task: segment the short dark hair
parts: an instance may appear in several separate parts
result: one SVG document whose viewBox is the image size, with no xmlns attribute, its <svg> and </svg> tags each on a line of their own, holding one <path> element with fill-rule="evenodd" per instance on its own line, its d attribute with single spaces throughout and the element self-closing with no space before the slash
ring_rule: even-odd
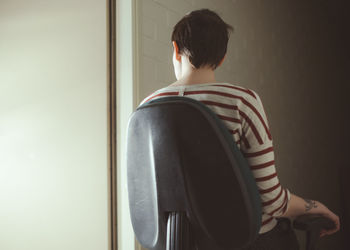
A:
<svg viewBox="0 0 350 250">
<path fill-rule="evenodd" d="M 209 66 L 215 70 L 225 55 L 227 50 L 227 45 L 230 31 L 233 31 L 233 28 L 222 20 L 218 14 L 208 9 L 202 9 L 193 11 L 186 15 L 175 25 L 172 33 L 171 40 L 176 42 L 179 49 L 179 53 L 184 54 L 189 57 L 189 59 L 193 66 L 198 69 L 203 66 Z"/>
</svg>

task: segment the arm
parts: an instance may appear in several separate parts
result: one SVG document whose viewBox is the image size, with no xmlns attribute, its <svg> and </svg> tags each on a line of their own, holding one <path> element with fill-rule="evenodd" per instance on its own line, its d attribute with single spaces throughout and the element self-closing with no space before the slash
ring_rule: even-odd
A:
<svg viewBox="0 0 350 250">
<path fill-rule="evenodd" d="M 287 211 L 280 217 L 287 217 L 291 218 L 296 217 L 300 215 L 307 214 L 318 214 L 326 217 L 330 219 L 334 222 L 335 226 L 335 228 L 331 230 L 325 231 L 325 230 L 321 232 L 321 236 L 328 235 L 332 234 L 338 231 L 340 227 L 340 224 L 339 217 L 331 211 L 324 205 L 318 201 L 312 200 L 304 199 L 294 194 L 291 194 L 291 199 L 290 197 L 289 205 Z"/>
<path fill-rule="evenodd" d="M 242 105 L 240 108 L 242 116 L 242 139 L 241 150 L 249 164 L 259 190 L 262 203 L 262 210 L 263 214 L 262 225 L 263 226 L 273 219 L 273 217 L 278 217 L 285 213 L 289 204 L 290 194 L 289 190 L 285 188 L 281 185 L 276 171 L 273 144 L 271 135 L 269 131 L 268 122 L 260 99 L 255 92 L 255 98 L 246 96 L 246 102 L 250 103 L 250 105 Z"/>
<path fill-rule="evenodd" d="M 282 204 L 281 200 L 285 200 L 282 195 L 275 202 L 263 207 L 263 212 L 275 217 L 294 217 L 305 214 L 318 214 L 326 217 L 332 220 L 335 224 L 335 228 L 331 230 L 321 232 L 321 236 L 334 233 L 339 230 L 340 226 L 339 217 L 328 209 L 328 208 L 321 203 L 317 201 L 304 199 L 293 194 L 286 192 L 286 196 L 291 198 Z M 268 176 L 276 172 L 274 165 L 264 169 L 254 170 L 252 172 L 256 179 L 258 187 L 260 191 L 274 185 L 279 182 L 276 173 L 274 178 L 268 178 Z M 250 116 L 256 125 L 259 133 L 264 140 L 264 144 L 272 143 L 272 139 L 268 132 L 266 132 L 261 125 L 264 121 L 267 125 L 267 120 L 261 100 L 258 95 L 254 92 L 257 102 L 252 102 L 263 118 L 263 121 L 259 123 L 259 119 L 256 119 L 256 116 Z M 251 158 L 247 157 L 248 161 L 253 168 L 255 164 L 268 161 L 272 162 L 274 160 L 273 149 L 267 154 Z M 248 141 L 254 142 L 254 137 L 248 127 L 245 130 L 245 135 Z M 277 195 L 273 192 L 268 193 L 261 192 L 262 201 L 269 199 L 267 195 Z M 246 156 L 252 155 L 250 151 L 256 151 L 248 148 L 242 148 L 246 152 Z M 283 206 L 278 206 L 280 203 Z M 263 147 L 264 145 L 257 146 Z"/>
</svg>

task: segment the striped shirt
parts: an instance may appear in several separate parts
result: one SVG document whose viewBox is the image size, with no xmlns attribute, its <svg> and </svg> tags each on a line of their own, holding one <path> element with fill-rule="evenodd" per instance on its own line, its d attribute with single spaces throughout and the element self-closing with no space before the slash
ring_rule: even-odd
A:
<svg viewBox="0 0 350 250">
<path fill-rule="evenodd" d="M 211 109 L 224 123 L 227 127 L 237 145 L 247 160 L 257 184 L 261 198 L 263 211 L 262 218 L 262 226 L 259 233 L 264 233 L 270 231 L 277 223 L 275 217 L 281 216 L 287 210 L 290 197 L 290 191 L 282 187 L 278 179 L 275 167 L 273 144 L 265 112 L 261 101 L 258 95 L 254 91 L 227 83 L 207 83 L 182 86 L 169 86 L 155 92 L 146 98 L 141 104 L 157 98 L 168 96 L 183 96 L 191 98 L 201 102 Z"/>
</svg>

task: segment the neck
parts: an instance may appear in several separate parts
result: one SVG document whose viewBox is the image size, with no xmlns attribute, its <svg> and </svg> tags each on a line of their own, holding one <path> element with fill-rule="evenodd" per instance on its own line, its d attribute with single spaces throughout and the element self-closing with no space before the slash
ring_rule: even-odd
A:
<svg viewBox="0 0 350 250">
<path fill-rule="evenodd" d="M 177 81 L 171 85 L 190 85 L 208 83 L 214 83 L 216 82 L 215 77 L 214 70 L 208 67 L 204 67 L 202 68 L 196 69 L 192 67 L 189 67 L 185 69 L 182 69 L 182 77 Z"/>
</svg>

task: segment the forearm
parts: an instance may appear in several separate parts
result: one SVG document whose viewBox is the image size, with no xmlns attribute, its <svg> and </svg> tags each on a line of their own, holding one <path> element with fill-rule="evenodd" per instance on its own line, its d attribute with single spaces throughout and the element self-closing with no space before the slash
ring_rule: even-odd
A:
<svg viewBox="0 0 350 250">
<path fill-rule="evenodd" d="M 289 201 L 289 205 L 287 211 L 280 217 L 294 217 L 305 214 L 325 214 L 328 210 L 323 204 L 317 201 L 302 198 L 296 195 L 291 193 L 291 196 Z"/>
<path fill-rule="evenodd" d="M 324 205 L 321 203 L 317 201 L 305 199 L 301 198 L 296 195 L 292 194 L 289 201 L 289 205 L 287 211 L 280 217 L 296 217 L 300 215 L 307 214 L 317 214 L 321 215 L 330 219 L 334 222 L 335 227 L 334 228 L 329 230 L 325 230 L 325 229 L 321 231 L 321 236 L 328 235 L 332 234 L 336 232 L 340 229 L 340 224 L 339 217 L 331 211 Z"/>
</svg>

